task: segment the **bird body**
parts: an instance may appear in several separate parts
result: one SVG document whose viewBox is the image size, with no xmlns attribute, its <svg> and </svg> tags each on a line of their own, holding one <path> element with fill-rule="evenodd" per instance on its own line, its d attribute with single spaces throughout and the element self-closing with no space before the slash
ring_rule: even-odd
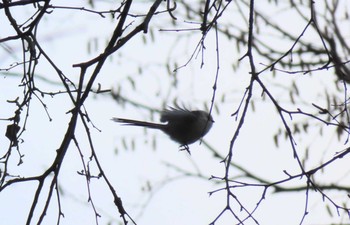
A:
<svg viewBox="0 0 350 225">
<path fill-rule="evenodd" d="M 116 122 L 122 123 L 126 125 L 139 126 L 154 129 L 158 129 L 162 131 L 168 135 L 173 140 L 179 143 L 188 151 L 188 145 L 194 143 L 208 133 L 214 121 L 211 115 L 204 111 L 200 110 L 191 111 L 186 109 L 178 108 L 170 108 L 162 111 L 160 119 L 161 123 L 154 123 L 142 121 L 120 118 L 113 118 L 112 120 Z"/>
</svg>

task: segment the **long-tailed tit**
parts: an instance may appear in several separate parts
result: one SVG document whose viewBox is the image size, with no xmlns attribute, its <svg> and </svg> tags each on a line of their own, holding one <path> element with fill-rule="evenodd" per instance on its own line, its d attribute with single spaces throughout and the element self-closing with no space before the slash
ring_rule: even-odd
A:
<svg viewBox="0 0 350 225">
<path fill-rule="evenodd" d="M 189 153 L 189 149 L 188 145 L 194 143 L 205 135 L 211 128 L 214 121 L 211 115 L 204 111 L 200 110 L 190 111 L 186 109 L 178 108 L 170 108 L 162 111 L 161 114 L 160 121 L 165 124 L 158 123 L 154 123 L 142 121 L 120 118 L 113 118 L 112 120 L 116 122 L 122 123 L 126 125 L 139 126 L 154 129 L 158 129 L 169 135 L 171 139 L 181 144 L 182 150 L 187 150 Z"/>
</svg>

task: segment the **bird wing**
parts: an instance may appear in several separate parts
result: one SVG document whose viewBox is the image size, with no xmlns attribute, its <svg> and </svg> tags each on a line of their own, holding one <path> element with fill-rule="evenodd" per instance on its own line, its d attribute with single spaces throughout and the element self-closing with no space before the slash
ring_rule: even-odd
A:
<svg viewBox="0 0 350 225">
<path fill-rule="evenodd" d="M 191 111 L 185 108 L 179 108 L 169 107 L 169 109 L 166 109 L 162 111 L 160 121 L 162 122 L 166 122 L 179 120 L 186 121 L 192 121 L 196 119 L 196 115 Z"/>
</svg>

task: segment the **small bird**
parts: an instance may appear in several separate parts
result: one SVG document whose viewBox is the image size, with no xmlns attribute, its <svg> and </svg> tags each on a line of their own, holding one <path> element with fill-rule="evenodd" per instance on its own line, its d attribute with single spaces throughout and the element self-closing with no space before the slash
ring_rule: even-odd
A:
<svg viewBox="0 0 350 225">
<path fill-rule="evenodd" d="M 194 143 L 208 133 L 212 126 L 214 122 L 212 116 L 208 113 L 204 111 L 200 110 L 191 111 L 184 108 L 175 108 L 171 107 L 168 109 L 164 109 L 161 113 L 160 121 L 164 123 L 154 123 L 142 121 L 120 118 L 112 118 L 113 121 L 121 123 L 125 125 L 139 126 L 154 129 L 158 129 L 169 135 L 171 139 L 181 144 L 180 146 L 180 150 L 187 150 L 190 154 L 188 145 Z"/>
</svg>

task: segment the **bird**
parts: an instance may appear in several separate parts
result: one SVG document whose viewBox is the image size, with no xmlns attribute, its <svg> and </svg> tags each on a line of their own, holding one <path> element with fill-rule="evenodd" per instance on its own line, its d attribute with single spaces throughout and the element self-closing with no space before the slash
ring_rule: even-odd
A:
<svg viewBox="0 0 350 225">
<path fill-rule="evenodd" d="M 170 107 L 161 111 L 160 121 L 161 123 L 156 123 L 115 117 L 111 119 L 115 122 L 122 123 L 123 125 L 127 125 L 144 127 L 152 129 L 157 129 L 162 131 L 170 137 L 171 139 L 180 144 L 180 150 L 186 150 L 190 154 L 188 145 L 193 143 L 197 141 L 207 134 L 213 125 L 214 121 L 211 115 L 205 111 L 201 110 L 197 110 L 191 111 L 185 108 L 175 107 Z"/>
</svg>

